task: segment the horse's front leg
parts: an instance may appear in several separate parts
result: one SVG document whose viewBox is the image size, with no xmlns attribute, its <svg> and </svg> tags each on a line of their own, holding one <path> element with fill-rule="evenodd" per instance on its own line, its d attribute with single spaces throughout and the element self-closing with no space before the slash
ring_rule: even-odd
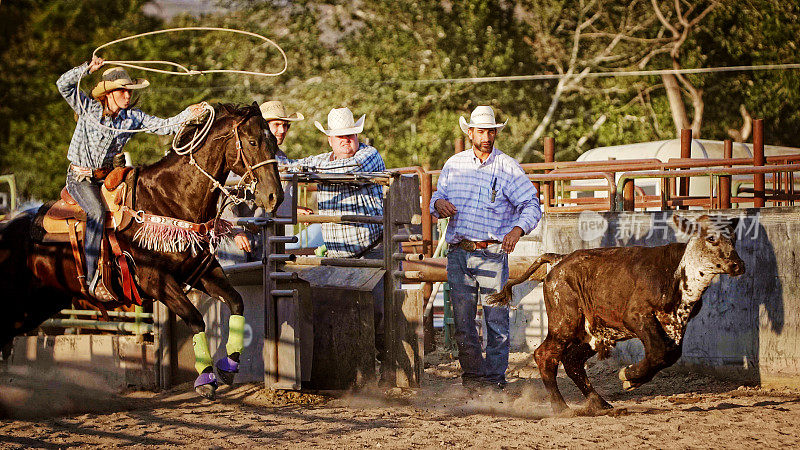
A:
<svg viewBox="0 0 800 450">
<path fill-rule="evenodd" d="M 238 371 L 241 352 L 244 346 L 244 338 L 245 320 L 243 315 L 244 305 L 241 296 L 231 285 L 218 262 L 214 260 L 208 270 L 200 277 L 198 288 L 213 298 L 221 300 L 229 306 L 231 314 L 229 321 L 228 336 L 226 347 L 228 356 L 216 362 L 216 366 L 220 379 L 229 385 L 233 384 L 235 375 Z"/>
<path fill-rule="evenodd" d="M 205 331 L 205 323 L 202 315 L 183 291 L 181 286 L 171 274 L 153 273 L 151 277 L 145 276 L 142 288 L 149 297 L 158 299 L 166 305 L 168 309 L 180 317 L 191 329 L 193 333 L 192 339 L 195 356 L 195 368 L 199 374 L 194 383 L 195 390 L 202 396 L 214 400 L 217 386 L 217 381 L 213 370 L 212 359 Z"/>
</svg>

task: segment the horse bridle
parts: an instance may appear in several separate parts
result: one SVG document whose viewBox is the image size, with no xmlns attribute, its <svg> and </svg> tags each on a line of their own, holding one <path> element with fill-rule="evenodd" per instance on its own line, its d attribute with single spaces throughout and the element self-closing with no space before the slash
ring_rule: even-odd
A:
<svg viewBox="0 0 800 450">
<path fill-rule="evenodd" d="M 258 182 L 258 178 L 254 175 L 254 170 L 265 165 L 274 163 L 277 164 L 278 160 L 274 158 L 262 161 L 253 165 L 250 164 L 243 150 L 243 146 L 239 134 L 239 126 L 251 118 L 248 116 L 241 120 L 234 126 L 232 131 L 236 141 L 237 157 L 233 164 L 234 166 L 240 159 L 246 169 L 236 186 L 239 188 L 246 183 L 246 180 L 250 177 L 254 178 L 250 188 L 255 193 L 255 188 Z"/>
<path fill-rule="evenodd" d="M 193 150 L 197 148 L 210 130 L 210 125 L 214 118 L 213 108 L 207 105 L 207 108 L 211 110 L 208 121 L 202 128 L 201 132 L 195 134 L 190 143 L 181 148 L 176 148 L 177 136 L 182 133 L 183 127 L 179 131 L 173 141 L 173 149 L 177 154 L 182 155 L 189 154 L 189 164 L 192 165 L 210 180 L 212 184 L 211 190 L 219 189 L 224 196 L 230 201 L 237 205 L 246 201 L 245 199 L 235 195 L 230 194 L 214 177 L 199 166 L 193 156 Z M 248 115 L 235 124 L 232 128 L 231 132 L 220 137 L 234 135 L 237 152 L 236 161 L 232 164 L 235 165 L 241 159 L 246 170 L 235 187 L 233 191 L 249 190 L 254 193 L 259 179 L 254 175 L 254 170 L 265 165 L 279 162 L 275 158 L 262 161 L 254 165 L 250 164 L 243 150 L 243 147 L 239 133 L 239 126 L 244 123 L 252 117 L 252 115 Z M 247 184 L 246 182 L 247 178 L 252 178 L 254 182 Z"/>
<path fill-rule="evenodd" d="M 200 236 L 210 235 L 209 250 L 213 254 L 215 236 L 227 234 L 226 227 L 227 222 L 219 218 L 224 207 L 218 209 L 216 217 L 205 223 L 195 223 L 166 216 L 161 216 L 149 214 L 142 210 L 135 210 L 123 204 L 122 209 L 133 217 L 138 223 L 142 224 L 148 221 L 157 224 L 170 224 L 175 227 L 194 233 Z M 238 205 L 246 200 L 230 193 L 210 174 L 197 163 L 193 155 L 194 151 L 206 137 L 210 126 L 207 122 L 203 127 L 202 133 L 196 133 L 189 143 L 181 147 L 177 147 L 177 139 L 173 139 L 173 150 L 180 155 L 188 155 L 190 165 L 192 165 L 210 180 L 212 184 L 211 190 L 219 189 L 226 198 L 226 202 L 232 202 Z M 232 135 L 236 138 L 237 159 L 232 165 L 236 166 L 240 158 L 246 170 L 236 187 L 237 192 L 243 187 L 251 190 L 254 194 L 258 179 L 254 174 L 254 170 L 265 165 L 279 162 L 275 158 L 262 161 L 254 165 L 250 164 L 244 152 L 238 127 L 253 116 L 248 115 L 233 126 L 231 132 L 217 138 L 226 137 Z M 253 181 L 249 186 L 245 186 L 245 180 L 253 177 Z M 133 239 L 138 239 L 139 234 L 144 228 L 139 229 Z M 209 118 L 209 122 L 213 121 L 213 111 Z M 164 251 L 176 251 L 173 247 Z M 193 243 L 191 249 L 195 252 L 195 244 Z M 184 131 L 182 127 L 178 134 L 179 135 Z M 199 242 L 199 239 L 192 242 Z"/>
</svg>

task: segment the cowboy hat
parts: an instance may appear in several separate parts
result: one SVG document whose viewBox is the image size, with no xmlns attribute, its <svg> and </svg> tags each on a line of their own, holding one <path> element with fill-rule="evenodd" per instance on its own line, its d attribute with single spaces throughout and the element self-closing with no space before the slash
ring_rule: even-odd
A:
<svg viewBox="0 0 800 450">
<path fill-rule="evenodd" d="M 494 111 L 490 106 L 477 106 L 471 114 L 469 123 L 465 120 L 463 116 L 459 117 L 459 124 L 463 132 L 468 135 L 468 128 L 481 128 L 485 129 L 492 128 L 496 128 L 498 132 L 505 126 L 508 120 L 502 123 L 496 123 Z"/>
<path fill-rule="evenodd" d="M 132 90 L 142 89 L 149 86 L 149 82 L 144 79 L 139 79 L 133 80 L 123 68 L 119 67 L 115 67 L 107 70 L 102 74 L 102 78 L 91 92 L 92 97 L 97 98 L 111 91 L 122 88 Z"/>
<path fill-rule="evenodd" d="M 346 106 L 342 108 L 335 108 L 330 111 L 327 118 L 328 130 L 325 129 L 320 122 L 315 121 L 315 126 L 321 131 L 328 136 L 339 136 L 357 134 L 361 133 L 363 130 L 365 115 L 363 115 L 355 122 L 353 114 Z"/>
<path fill-rule="evenodd" d="M 260 105 L 260 110 L 265 121 L 275 120 L 296 121 L 303 120 L 304 116 L 300 113 L 296 112 L 291 115 L 287 114 L 284 106 L 281 101 L 276 100 L 266 102 Z"/>
</svg>

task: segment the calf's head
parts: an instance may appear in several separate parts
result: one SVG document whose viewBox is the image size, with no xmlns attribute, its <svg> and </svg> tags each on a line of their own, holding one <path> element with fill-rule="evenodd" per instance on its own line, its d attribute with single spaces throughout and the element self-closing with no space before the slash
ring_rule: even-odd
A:
<svg viewBox="0 0 800 450">
<path fill-rule="evenodd" d="M 735 249 L 738 218 L 728 219 L 721 217 L 711 217 L 704 215 L 694 221 L 674 214 L 673 220 L 680 231 L 691 236 L 687 244 L 685 255 L 691 258 L 695 266 L 701 271 L 707 273 L 720 274 L 724 273 L 733 276 L 737 276 L 745 273 L 745 266 Z"/>
</svg>

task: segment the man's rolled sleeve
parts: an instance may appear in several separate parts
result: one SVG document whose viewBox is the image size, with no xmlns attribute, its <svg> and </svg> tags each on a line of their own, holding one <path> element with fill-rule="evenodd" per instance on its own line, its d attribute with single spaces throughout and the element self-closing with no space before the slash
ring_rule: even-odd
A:
<svg viewBox="0 0 800 450">
<path fill-rule="evenodd" d="M 340 173 L 363 172 L 380 172 L 385 171 L 385 165 L 378 151 L 373 147 L 363 145 L 352 157 L 340 159 L 331 160 L 329 156 L 330 152 L 323 154 L 310 156 L 296 160 L 290 159 L 280 163 L 286 166 L 289 171 L 298 171 L 303 167 L 308 166 L 314 169 L 333 171 Z"/>
<path fill-rule="evenodd" d="M 360 148 L 352 157 L 326 161 L 319 162 L 317 167 L 320 169 L 332 170 L 341 169 L 346 169 L 345 172 L 354 172 L 358 171 L 369 172 L 385 171 L 385 167 L 378 151 L 374 147 L 368 146 L 369 147 Z"/>
<path fill-rule="evenodd" d="M 514 188 L 510 197 L 511 202 L 520 213 L 519 218 L 514 226 L 519 226 L 526 234 L 530 233 L 538 224 L 541 218 L 541 213 L 537 190 L 524 173 L 514 178 Z"/>
<path fill-rule="evenodd" d="M 442 170 L 438 179 L 437 184 L 437 189 L 432 195 L 430 200 L 429 209 L 430 214 L 438 219 L 442 219 L 438 213 L 435 209 L 435 202 L 440 199 L 447 200 L 447 191 L 449 172 L 447 165 L 445 165 Z"/>
</svg>

